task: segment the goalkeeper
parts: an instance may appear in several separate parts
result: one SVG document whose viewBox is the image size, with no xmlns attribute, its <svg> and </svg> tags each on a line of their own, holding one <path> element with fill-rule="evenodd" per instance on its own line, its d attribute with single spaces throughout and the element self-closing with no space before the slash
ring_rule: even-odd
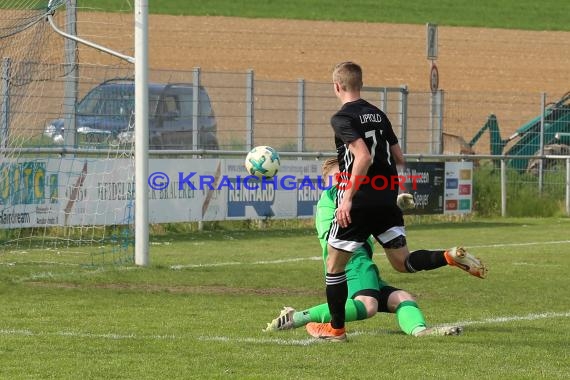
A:
<svg viewBox="0 0 570 380">
<path fill-rule="evenodd" d="M 413 297 L 406 291 L 389 286 L 380 277 L 378 268 L 372 260 L 373 246 L 373 241 L 370 237 L 363 246 L 354 252 L 346 267 L 348 286 L 348 298 L 345 305 L 346 321 L 362 320 L 373 316 L 378 312 L 395 313 L 399 325 L 402 331 L 409 335 L 417 336 L 432 335 L 457 335 L 462 331 L 461 327 L 454 326 L 448 327 L 427 327 L 424 316 Z M 417 266 L 408 272 L 434 269 L 448 264 L 447 253 L 460 251 L 471 260 L 474 260 L 482 266 L 479 261 L 461 249 L 454 248 L 448 251 L 433 251 L 421 250 L 410 253 L 406 246 L 397 250 L 386 250 L 387 256 L 394 269 L 407 268 L 406 263 L 411 260 Z M 327 302 L 299 312 L 290 307 L 284 307 L 279 316 L 269 323 L 264 331 L 275 331 L 296 328 L 312 323 L 325 323 L 330 321 L 330 314 Z M 337 188 L 333 186 L 322 194 L 317 206 L 316 224 L 318 235 L 323 251 L 323 259 L 326 263 L 327 253 L 327 234 L 335 213 Z M 323 165 L 323 174 L 325 178 L 338 172 L 338 164 L 336 159 L 328 159 Z M 413 199 L 410 194 L 400 194 L 398 198 L 398 205 L 402 208 L 408 208 L 413 207 Z M 418 255 L 429 256 L 428 261 L 423 257 L 413 257 Z M 467 270 L 463 265 L 458 267 Z"/>
</svg>

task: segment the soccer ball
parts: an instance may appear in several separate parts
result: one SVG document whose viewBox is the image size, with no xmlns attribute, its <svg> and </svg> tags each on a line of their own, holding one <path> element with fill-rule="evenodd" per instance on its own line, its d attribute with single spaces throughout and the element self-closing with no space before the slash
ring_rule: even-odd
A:
<svg viewBox="0 0 570 380">
<path fill-rule="evenodd" d="M 268 146 L 257 146 L 248 153 L 245 160 L 245 167 L 250 175 L 260 178 L 271 178 L 276 175 L 280 167 L 280 160 L 278 152 L 274 149 Z"/>
</svg>

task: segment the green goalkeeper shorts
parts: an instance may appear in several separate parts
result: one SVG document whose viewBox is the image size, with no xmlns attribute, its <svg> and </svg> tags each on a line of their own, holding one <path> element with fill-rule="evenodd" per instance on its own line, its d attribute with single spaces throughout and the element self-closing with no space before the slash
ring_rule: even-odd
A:
<svg viewBox="0 0 570 380">
<path fill-rule="evenodd" d="M 381 279 L 378 268 L 376 265 L 368 255 L 365 249 L 359 248 L 353 253 L 351 258 L 346 267 L 346 272 L 348 287 L 348 297 L 352 298 L 356 293 L 366 289 L 370 289 L 378 291 L 387 284 Z"/>
</svg>

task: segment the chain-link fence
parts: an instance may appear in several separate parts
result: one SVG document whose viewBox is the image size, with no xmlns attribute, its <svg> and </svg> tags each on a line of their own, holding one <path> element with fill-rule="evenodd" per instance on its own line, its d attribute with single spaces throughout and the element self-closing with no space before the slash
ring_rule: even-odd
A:
<svg viewBox="0 0 570 380">
<path fill-rule="evenodd" d="M 405 152 L 411 154 L 485 154 L 502 155 L 567 154 L 570 129 L 570 95 L 556 97 L 544 94 L 533 94 L 437 92 L 411 92 L 405 86 L 392 88 L 376 86 L 364 88 L 362 96 L 386 112 Z M 222 72 L 208 72 L 196 69 L 189 71 L 150 70 L 150 83 L 160 84 L 177 83 L 189 86 L 204 86 L 212 107 L 198 108 L 198 112 L 213 112 L 217 126 L 216 131 L 219 150 L 246 150 L 255 145 L 270 145 L 281 151 L 313 152 L 334 150 L 330 117 L 340 107 L 329 83 L 308 82 L 303 80 L 287 81 L 257 80 L 253 71 L 240 73 Z M 35 101 L 28 106 L 20 100 L 23 85 L 3 79 L 1 100 L 5 116 L 2 120 L 2 130 L 11 134 L 41 134 L 50 120 L 64 117 L 64 76 L 54 76 L 41 92 L 32 94 Z M 127 67 L 80 66 L 77 71 L 77 102 L 100 83 L 113 78 L 132 78 L 132 69 Z M 52 64 L 42 70 L 34 69 L 35 72 L 57 72 L 65 74 L 65 67 L 55 71 Z M 184 102 L 195 102 L 190 98 L 177 97 L 174 106 L 180 108 Z M 192 116 L 186 115 L 184 129 L 192 130 Z M 3 60 L 4 73 L 17 65 Z M 525 169 L 530 165 L 528 159 L 518 163 L 518 168 Z M 20 121 L 20 125 L 10 124 L 15 120 Z"/>
<path fill-rule="evenodd" d="M 565 159 L 570 153 L 570 93 L 557 98 L 546 94 L 423 92 L 409 91 L 405 86 L 393 88 L 373 86 L 364 88 L 362 96 L 386 112 L 405 152 L 410 156 L 450 154 L 508 156 L 507 171 L 520 178 L 507 176 L 507 181 L 517 184 L 509 188 L 510 196 L 527 186 L 564 198 L 567 165 Z M 334 146 L 330 118 L 339 106 L 330 83 L 307 82 L 301 79 L 294 81 L 258 80 L 254 71 L 241 72 L 207 72 L 197 68 L 189 71 L 151 70 L 149 77 L 151 85 L 167 85 L 185 87 L 187 92 L 157 95 L 151 108 L 151 136 L 170 133 L 169 138 L 162 140 L 164 145 L 150 144 L 153 149 L 208 149 L 213 145 L 175 144 L 185 140 L 185 136 L 205 128 L 215 136 L 217 151 L 246 151 L 257 145 L 269 145 L 281 152 L 303 152 L 299 156 L 334 152 Z M 10 65 L 21 65 L 4 59 L 3 64 L 0 129 L 4 148 L 19 148 L 17 135 L 36 136 L 26 140 L 26 146 L 57 147 L 57 142 L 46 137 L 46 129 L 52 120 L 70 118 L 64 112 L 64 76 L 55 76 L 37 92 L 25 94 L 36 101 L 22 101 L 24 86 L 9 80 Z M 81 65 L 74 72 L 77 83 L 77 105 L 101 83 L 113 79 L 133 78 L 131 68 Z M 52 64 L 42 69 L 34 68 L 34 72 L 56 72 L 65 74 L 65 68 L 55 69 Z M 102 124 L 122 115 L 105 114 L 97 116 Z M 206 96 L 193 97 L 192 90 L 202 88 Z M 498 159 L 489 161 L 498 169 L 500 163 Z M 202 118 L 212 119 L 206 128 Z M 124 101 L 110 97 L 107 102 Z M 115 137 L 122 131 L 116 130 L 110 134 Z M 158 113 L 157 107 L 165 109 Z"/>
</svg>

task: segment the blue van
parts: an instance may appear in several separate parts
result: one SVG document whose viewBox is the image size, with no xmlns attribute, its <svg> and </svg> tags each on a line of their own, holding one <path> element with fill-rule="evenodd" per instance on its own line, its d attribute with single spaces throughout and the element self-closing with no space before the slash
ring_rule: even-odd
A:
<svg viewBox="0 0 570 380">
<path fill-rule="evenodd" d="M 135 87 L 133 80 L 111 79 L 100 84 L 88 92 L 76 106 L 76 122 L 77 142 L 91 144 L 110 142 L 126 144 L 134 142 L 134 109 Z M 166 84 L 153 83 L 149 85 L 149 149 L 193 149 L 193 132 L 194 86 L 190 83 L 170 83 Z M 197 128 L 197 149 L 219 149 L 216 135 L 217 125 L 209 96 L 204 87 L 199 85 Z M 56 119 L 47 124 L 44 135 L 49 136 L 56 143 L 63 143 L 64 119 Z"/>
</svg>

